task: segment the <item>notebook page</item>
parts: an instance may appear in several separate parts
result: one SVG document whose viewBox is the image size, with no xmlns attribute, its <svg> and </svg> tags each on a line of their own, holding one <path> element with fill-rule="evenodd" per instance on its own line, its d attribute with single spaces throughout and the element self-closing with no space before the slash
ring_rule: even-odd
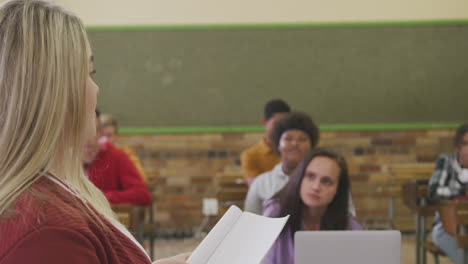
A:
<svg viewBox="0 0 468 264">
<path fill-rule="evenodd" d="M 191 264 L 203 264 L 207 263 L 210 257 L 217 248 L 225 238 L 231 230 L 242 214 L 242 212 L 239 208 L 235 206 L 231 206 L 208 234 L 198 246 L 188 259 L 186 263 Z"/>
<path fill-rule="evenodd" d="M 250 213 L 244 212 L 225 239 L 213 254 L 207 263 L 210 264 L 217 264 L 221 263 L 226 264 L 256 264 L 260 263 L 282 230 L 289 216 L 281 218 L 271 218 Z"/>
</svg>

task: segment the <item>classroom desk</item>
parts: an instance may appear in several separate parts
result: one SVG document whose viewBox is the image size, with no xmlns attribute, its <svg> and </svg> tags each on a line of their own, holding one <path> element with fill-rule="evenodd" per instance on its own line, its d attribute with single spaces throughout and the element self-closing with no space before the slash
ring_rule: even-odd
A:
<svg viewBox="0 0 468 264">
<path fill-rule="evenodd" d="M 143 226 L 145 214 L 146 206 L 138 206 L 126 204 L 119 204 L 117 205 L 113 205 L 111 206 L 114 212 L 116 213 L 119 220 L 135 237 L 141 244 L 143 240 Z"/>
<path fill-rule="evenodd" d="M 460 248 L 459 253 L 461 255 L 462 263 L 468 264 L 468 228 L 467 230 L 468 222 L 468 201 L 442 201 L 437 204 L 440 217 L 444 228 L 447 233 L 451 235 L 456 239 L 458 247 Z"/>
<path fill-rule="evenodd" d="M 426 227 L 427 217 L 434 215 L 437 209 L 437 205 L 429 205 L 427 201 L 427 196 L 428 180 L 413 180 L 402 185 L 402 191 L 401 191 L 403 203 L 415 214 L 415 224 L 416 258 L 416 264 L 426 264 L 426 250 L 423 244 L 427 237 Z"/>
</svg>

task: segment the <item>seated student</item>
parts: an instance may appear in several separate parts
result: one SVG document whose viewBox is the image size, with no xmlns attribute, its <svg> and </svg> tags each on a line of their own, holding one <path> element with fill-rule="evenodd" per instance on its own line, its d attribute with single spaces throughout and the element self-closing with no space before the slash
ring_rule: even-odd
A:
<svg viewBox="0 0 468 264">
<path fill-rule="evenodd" d="M 299 163 L 310 150 L 316 146 L 319 140 L 319 132 L 318 128 L 309 116 L 303 113 L 292 112 L 285 115 L 277 121 L 272 131 L 271 137 L 274 150 L 280 154 L 281 160 L 272 170 L 264 173 L 256 177 L 249 189 L 244 206 L 244 210 L 250 212 L 258 214 L 262 214 L 263 208 L 263 202 L 269 199 L 285 186 L 289 180 L 289 176 L 293 173 Z"/>
<path fill-rule="evenodd" d="M 468 187 L 468 124 L 464 124 L 457 129 L 454 142 L 457 151 L 449 154 L 443 154 L 439 156 L 436 162 L 436 168 L 430 180 L 429 184 L 428 195 L 430 200 L 435 201 L 455 199 L 462 199 L 466 197 L 466 191 Z M 461 263 L 457 253 L 458 250 L 456 240 L 444 230 L 438 214 L 435 215 L 432 233 L 432 238 L 435 245 L 445 252 L 450 259 L 455 263 Z"/>
<path fill-rule="evenodd" d="M 298 167 L 287 186 L 272 199 L 268 201 L 264 212 L 264 216 L 275 217 L 290 216 L 282 232 L 261 263 L 266 264 L 294 264 L 294 235 L 296 231 L 303 230 L 360 230 L 364 229 L 349 213 L 349 203 L 350 181 L 345 160 L 341 156 L 323 149 L 316 149 L 308 154 Z"/>
<path fill-rule="evenodd" d="M 265 127 L 265 132 L 263 137 L 259 142 L 245 150 L 241 154 L 241 165 L 244 177 L 249 187 L 256 176 L 271 170 L 280 161 L 280 157 L 273 149 L 273 144 L 270 138 L 271 132 L 275 122 L 277 120 L 282 116 L 290 111 L 289 105 L 281 99 L 275 99 L 267 102 L 264 108 L 264 114 L 263 123 Z"/>
<path fill-rule="evenodd" d="M 113 143 L 117 135 L 118 129 L 118 125 L 117 121 L 112 115 L 104 113 L 103 113 L 99 115 L 100 131 L 101 138 L 103 138 Z"/>
<path fill-rule="evenodd" d="M 105 145 L 108 141 L 114 144 L 115 139 L 118 133 L 118 123 L 116 119 L 112 115 L 103 113 L 99 115 L 99 135 L 100 133 L 99 143 Z M 148 178 L 141 162 L 136 154 L 132 148 L 123 145 L 119 145 L 118 148 L 122 150 L 133 163 L 136 168 L 144 181 L 146 182 Z"/>
<path fill-rule="evenodd" d="M 120 204 L 149 205 L 151 202 L 151 197 L 147 187 L 142 178 L 133 164 L 124 152 L 115 147 L 111 142 L 106 142 L 100 146 L 99 141 L 99 134 L 87 140 L 83 153 L 83 160 L 86 174 L 91 182 L 102 191 L 111 204 Z M 99 122 L 95 125 L 99 128 Z M 96 112 L 97 116 L 100 113 Z"/>
</svg>

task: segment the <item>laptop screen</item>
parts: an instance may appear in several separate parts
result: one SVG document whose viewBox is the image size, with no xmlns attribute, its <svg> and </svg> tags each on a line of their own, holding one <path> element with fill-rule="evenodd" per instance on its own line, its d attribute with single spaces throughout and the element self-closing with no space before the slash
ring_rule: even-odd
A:
<svg viewBox="0 0 468 264">
<path fill-rule="evenodd" d="M 392 230 L 393 231 L 299 231 L 295 233 L 295 264 L 308 264 L 312 263 L 329 264 L 357 263 L 362 264 L 400 264 L 401 256 L 401 232 Z"/>
</svg>

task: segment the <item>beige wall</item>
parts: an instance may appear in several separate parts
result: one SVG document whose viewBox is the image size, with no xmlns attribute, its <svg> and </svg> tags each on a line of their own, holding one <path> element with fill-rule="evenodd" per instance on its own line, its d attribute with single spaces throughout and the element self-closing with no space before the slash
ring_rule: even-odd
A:
<svg viewBox="0 0 468 264">
<path fill-rule="evenodd" d="M 56 0 L 75 12 L 82 18 L 87 25 L 151 25 L 184 24 L 281 23 L 353 22 L 435 20 L 445 20 L 468 19 L 468 0 L 352 0 L 330 0 L 326 1 L 312 0 L 294 0 L 290 1 L 268 0 L 149 0 Z"/>
<path fill-rule="evenodd" d="M 147 24 L 151 25 L 172 24 L 206 24 L 249 23 L 334 22 L 367 21 L 388 21 L 468 19 L 468 0 L 342 0 L 294 0 L 290 1 L 268 0 L 137 0 L 131 1 L 125 0 L 57 0 L 79 14 L 87 25 L 128 25 Z"/>
</svg>

